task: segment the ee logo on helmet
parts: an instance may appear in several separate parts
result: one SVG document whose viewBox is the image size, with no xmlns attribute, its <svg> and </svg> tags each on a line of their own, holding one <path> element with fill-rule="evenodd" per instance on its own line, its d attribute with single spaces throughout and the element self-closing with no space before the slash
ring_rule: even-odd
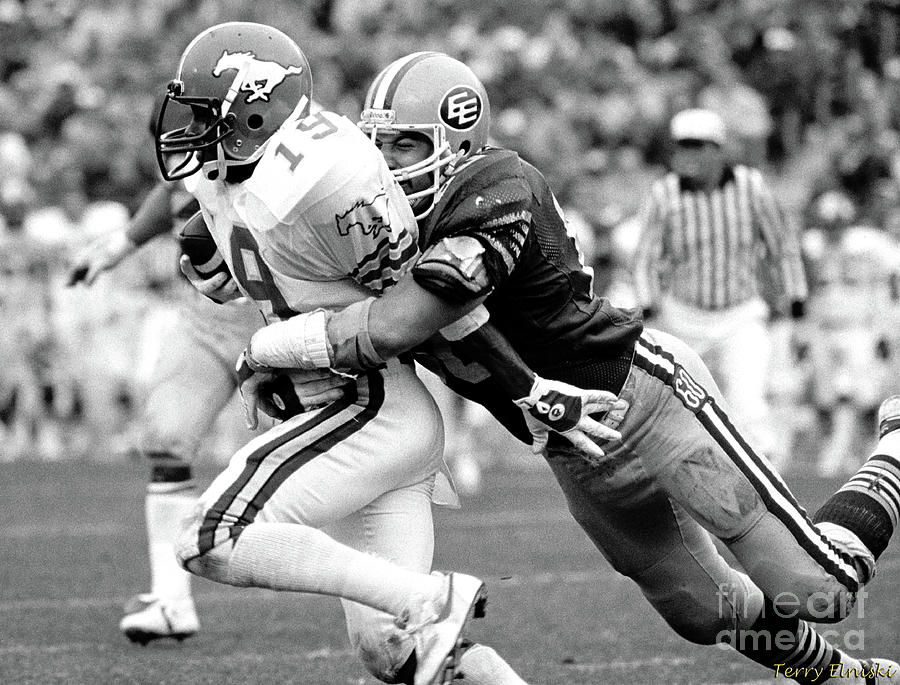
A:
<svg viewBox="0 0 900 685">
<path fill-rule="evenodd" d="M 456 130 L 467 130 L 471 128 L 480 120 L 483 110 L 483 105 L 481 97 L 472 87 L 461 85 L 453 88 L 443 97 L 440 107 L 440 118 L 444 124 Z"/>
</svg>

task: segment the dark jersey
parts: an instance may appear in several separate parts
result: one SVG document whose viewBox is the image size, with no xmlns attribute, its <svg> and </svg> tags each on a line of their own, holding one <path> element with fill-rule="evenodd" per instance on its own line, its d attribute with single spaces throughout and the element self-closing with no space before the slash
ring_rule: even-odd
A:
<svg viewBox="0 0 900 685">
<path fill-rule="evenodd" d="M 535 373 L 583 387 L 619 391 L 630 366 L 633 345 L 643 326 L 637 311 L 616 308 L 592 291 L 591 275 L 580 260 L 573 235 L 569 234 L 557 203 L 543 175 L 511 151 L 489 148 L 459 167 L 436 200 L 434 209 L 420 224 L 420 240 L 423 250 L 444 238 L 463 235 L 478 239 L 485 248 L 484 263 L 493 289 L 485 302 L 492 322 Z M 487 378 L 487 371 L 466 355 L 459 345 L 432 343 L 425 364 L 433 369 L 436 364 L 450 387 L 484 405 L 519 437 L 527 436 L 517 408 Z"/>
</svg>

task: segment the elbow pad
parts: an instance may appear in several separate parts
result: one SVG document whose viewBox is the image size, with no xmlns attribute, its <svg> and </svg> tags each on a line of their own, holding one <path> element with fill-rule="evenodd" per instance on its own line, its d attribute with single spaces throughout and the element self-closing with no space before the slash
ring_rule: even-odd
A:
<svg viewBox="0 0 900 685">
<path fill-rule="evenodd" d="M 492 288 L 484 262 L 485 249 L 481 242 L 469 236 L 456 236 L 443 239 L 426 250 L 412 269 L 413 277 L 420 286 L 445 300 L 454 304 L 461 304 L 483 296 L 489 292 Z"/>
</svg>

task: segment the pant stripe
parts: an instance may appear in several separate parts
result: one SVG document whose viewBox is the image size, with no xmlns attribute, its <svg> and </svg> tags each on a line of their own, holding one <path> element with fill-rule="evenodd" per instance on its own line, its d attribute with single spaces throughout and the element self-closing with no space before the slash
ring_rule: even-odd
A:
<svg viewBox="0 0 900 685">
<path fill-rule="evenodd" d="M 688 410 L 695 414 L 708 433 L 748 479 L 771 513 L 782 522 L 805 551 L 830 574 L 853 593 L 858 589 L 858 578 L 851 558 L 837 551 L 812 525 L 805 512 L 795 500 L 784 482 L 747 444 L 715 401 L 704 391 L 705 399 L 693 407 L 687 403 L 682 393 L 686 373 L 669 353 L 643 339 L 639 339 L 636 347 L 635 364 L 669 385 Z M 696 381 L 687 376 L 687 382 L 698 388 Z"/>
<path fill-rule="evenodd" d="M 314 458 L 330 450 L 356 432 L 360 430 L 377 415 L 384 401 L 384 379 L 378 371 L 368 373 L 368 383 L 369 397 L 365 408 L 339 427 L 307 445 L 299 451 L 294 450 L 294 454 L 279 465 L 249 503 L 240 517 L 242 521 L 251 522 L 280 485 L 302 466 Z M 236 527 L 237 533 L 233 532 L 231 537 L 236 537 L 240 530 Z"/>
<path fill-rule="evenodd" d="M 315 448 L 321 443 L 336 444 L 363 427 L 377 412 L 383 402 L 383 379 L 378 371 L 368 373 L 369 397 L 366 407 L 356 404 L 357 395 L 355 389 L 306 420 L 296 423 L 289 421 L 272 429 L 246 446 L 250 451 L 245 459 L 242 472 L 207 511 L 198 533 L 198 552 L 204 554 L 228 537 L 237 537 L 245 525 L 250 523 L 281 482 L 304 464 L 325 450 Z M 253 480 L 266 477 L 258 491 L 241 513 L 233 510 L 236 498 Z M 306 436 L 305 444 L 298 444 L 299 438 Z M 221 525 L 227 519 L 233 523 L 229 526 Z M 274 477 L 284 467 L 283 476 Z"/>
</svg>

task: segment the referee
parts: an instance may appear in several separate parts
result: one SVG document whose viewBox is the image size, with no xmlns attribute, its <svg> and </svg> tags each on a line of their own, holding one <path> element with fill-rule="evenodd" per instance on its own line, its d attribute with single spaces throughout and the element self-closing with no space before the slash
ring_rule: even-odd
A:
<svg viewBox="0 0 900 685">
<path fill-rule="evenodd" d="M 799 234 L 783 215 L 759 169 L 727 163 L 725 124 L 715 112 L 701 109 L 688 109 L 675 114 L 669 128 L 674 146 L 670 172 L 653 183 L 641 211 L 641 236 L 635 256 L 634 272 L 637 300 L 654 326 L 678 336 L 697 350 L 706 361 L 729 403 L 734 417 L 740 417 L 762 452 L 772 456 L 777 447 L 775 432 L 769 427 L 766 387 L 772 345 L 767 325 L 769 315 L 789 311 L 793 318 L 803 317 L 807 288 L 800 252 Z"/>
</svg>

